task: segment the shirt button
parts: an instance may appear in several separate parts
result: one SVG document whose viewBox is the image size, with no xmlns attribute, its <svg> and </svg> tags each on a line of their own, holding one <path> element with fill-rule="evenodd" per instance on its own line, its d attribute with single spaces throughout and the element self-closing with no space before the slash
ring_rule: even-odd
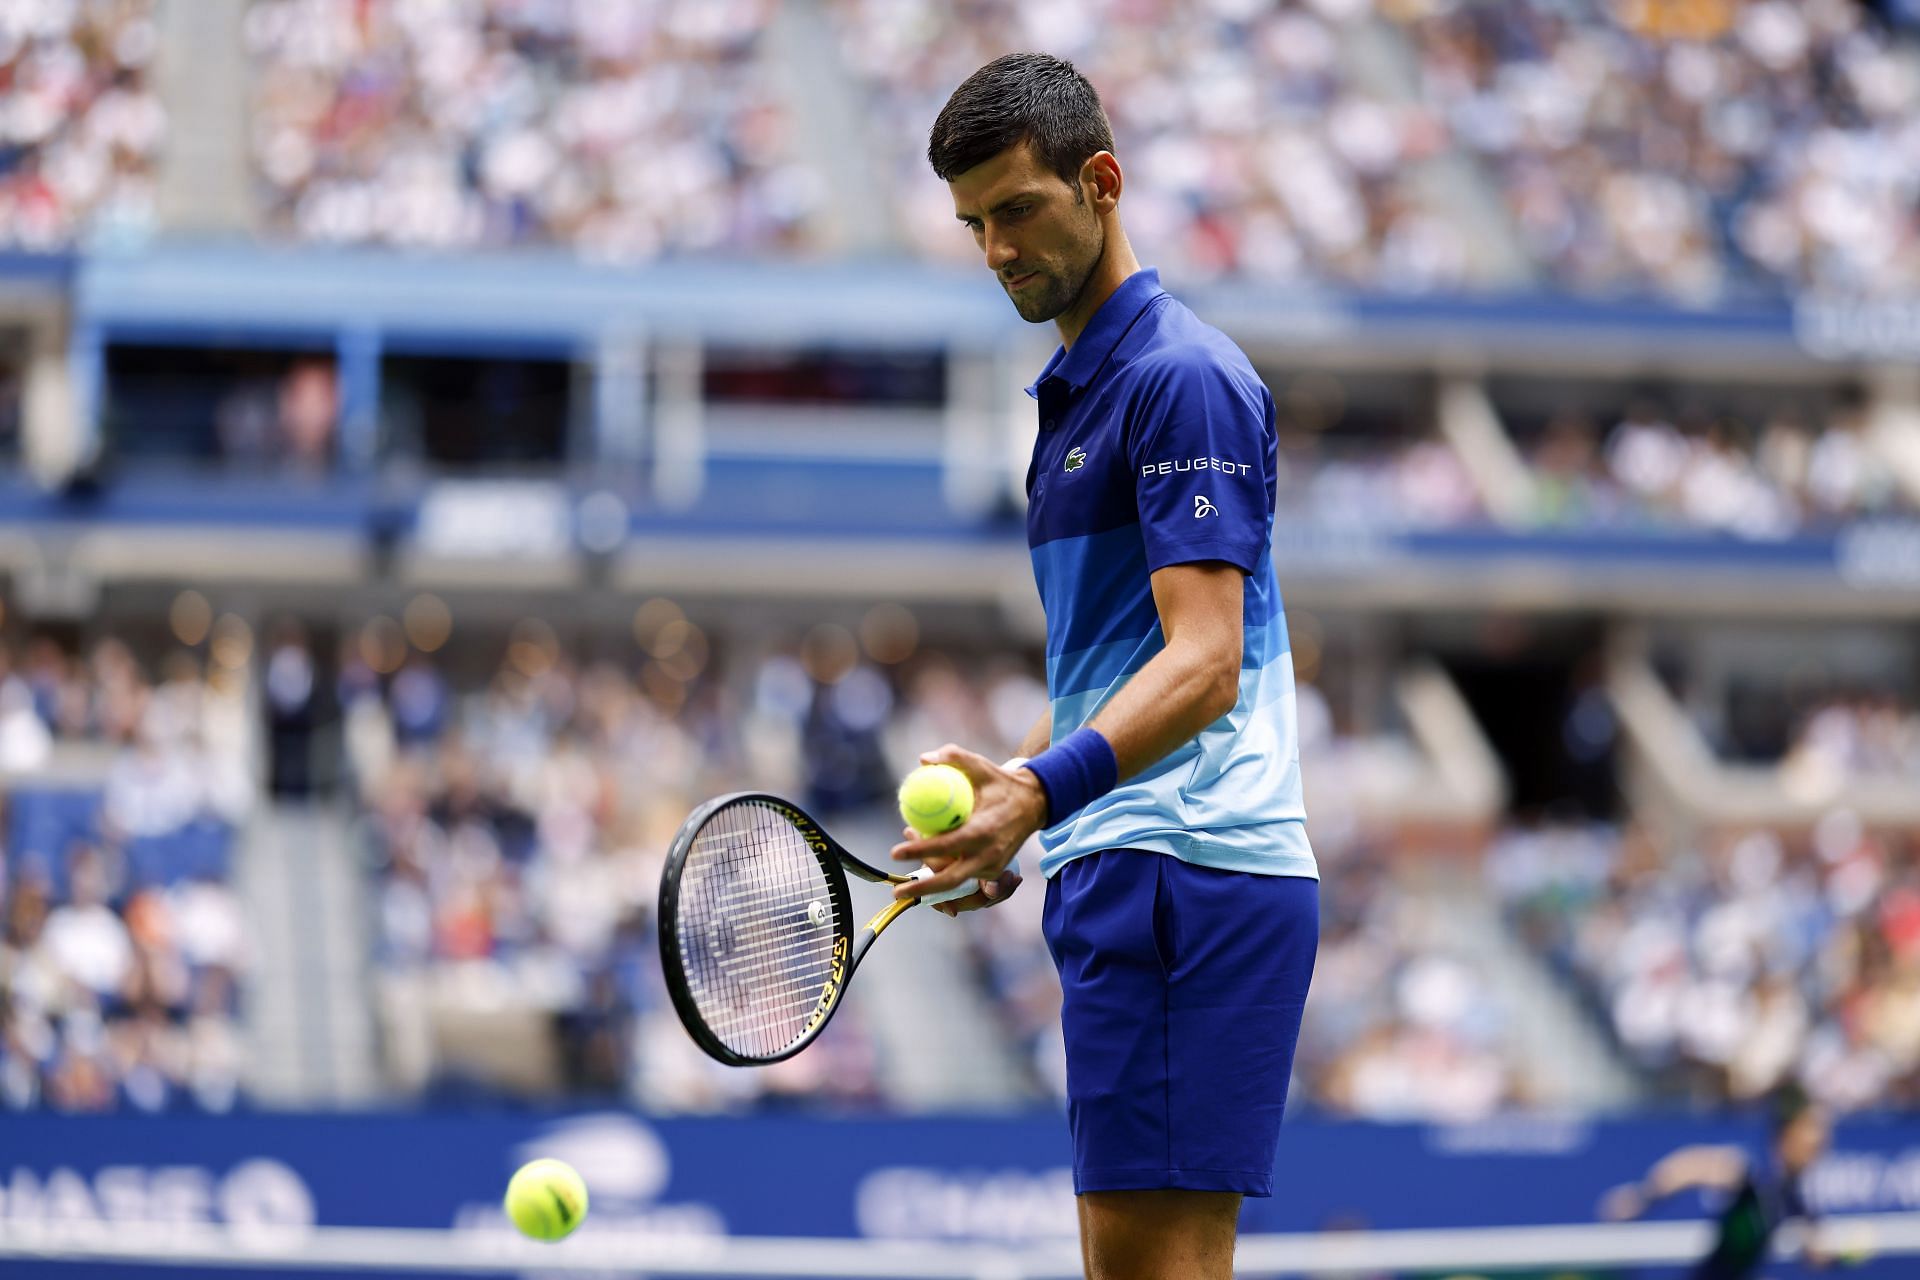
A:
<svg viewBox="0 0 1920 1280">
<path fill-rule="evenodd" d="M 1050 431 L 1055 429 L 1056 425 L 1056 419 L 1048 418 L 1043 423 L 1043 429 Z"/>
</svg>

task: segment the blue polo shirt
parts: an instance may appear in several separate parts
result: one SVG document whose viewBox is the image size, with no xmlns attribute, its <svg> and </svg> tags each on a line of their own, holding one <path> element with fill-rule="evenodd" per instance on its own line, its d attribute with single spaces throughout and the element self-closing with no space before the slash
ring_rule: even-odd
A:
<svg viewBox="0 0 1920 1280">
<path fill-rule="evenodd" d="M 1220 869 L 1318 878 L 1305 827 L 1291 655 L 1270 549 L 1275 506 L 1276 437 L 1273 399 L 1239 348 L 1160 288 L 1157 270 L 1132 275 L 1101 307 L 1071 349 L 1058 349 L 1028 392 L 1038 401 L 1040 427 L 1027 480 L 1029 545 L 1047 621 L 1047 670 L 1053 742 L 1086 724 L 1165 644 L 1149 581 L 1153 570 L 1190 561 L 1226 561 L 1246 573 L 1242 667 L 1236 707 L 1192 739 L 1068 819 L 1041 832 L 1043 874 L 1050 876 L 1072 858 L 1110 848 L 1145 849 Z"/>
</svg>

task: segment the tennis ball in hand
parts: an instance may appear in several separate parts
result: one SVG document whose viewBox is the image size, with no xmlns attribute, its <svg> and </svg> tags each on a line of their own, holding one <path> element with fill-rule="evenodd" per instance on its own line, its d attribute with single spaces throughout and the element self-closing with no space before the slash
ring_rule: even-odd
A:
<svg viewBox="0 0 1920 1280">
<path fill-rule="evenodd" d="M 950 764 L 923 765 L 911 772 L 901 784 L 898 795 L 900 812 L 907 825 L 923 836 L 937 835 L 952 830 L 965 822 L 972 812 L 974 799 L 971 784 L 965 774 Z"/>
<path fill-rule="evenodd" d="M 561 1161 L 542 1158 L 524 1165 L 514 1174 L 507 1188 L 504 1203 L 508 1215 L 521 1232 L 536 1239 L 554 1241 L 569 1235 L 587 1215 L 588 1193 L 584 1181 L 572 1167 Z"/>
</svg>

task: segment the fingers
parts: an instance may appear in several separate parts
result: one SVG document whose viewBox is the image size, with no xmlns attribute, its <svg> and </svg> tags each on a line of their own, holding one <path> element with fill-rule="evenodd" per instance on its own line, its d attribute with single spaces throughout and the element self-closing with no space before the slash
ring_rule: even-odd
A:
<svg viewBox="0 0 1920 1280">
<path fill-rule="evenodd" d="M 933 876 L 913 879 L 893 887 L 892 896 L 897 900 L 914 899 L 958 888 L 970 879 L 979 878 L 981 871 L 990 869 L 988 859 L 983 856 L 969 859 L 956 859 L 937 871 Z"/>
<path fill-rule="evenodd" d="M 983 756 L 952 743 L 948 743 L 932 751 L 920 755 L 921 764 L 948 764 L 960 770 L 976 786 L 989 777 L 1001 773 L 997 765 Z"/>
<path fill-rule="evenodd" d="M 1005 873 L 997 880 L 982 880 L 980 891 L 973 895 L 942 906 L 950 906 L 955 909 L 947 914 L 954 915 L 961 911 L 973 911 L 993 906 L 1011 896 L 1023 881 L 1018 873 Z"/>
<path fill-rule="evenodd" d="M 966 823 L 954 831 L 931 837 L 924 837 L 912 832 L 909 838 L 891 849 L 890 856 L 895 860 L 925 861 L 937 858 L 954 858 L 965 857 L 977 851 L 987 838 L 986 834 L 978 830 L 971 830 Z"/>
<path fill-rule="evenodd" d="M 982 880 L 979 891 L 969 896 L 948 902 L 933 904 L 935 909 L 953 918 L 961 912 L 978 910 L 995 905 L 1013 894 L 1022 882 L 1022 877 L 1017 873 L 1009 872 L 1004 874 L 997 880 Z"/>
<path fill-rule="evenodd" d="M 953 830 L 934 836 L 924 836 L 909 827 L 902 830 L 903 842 L 890 849 L 892 859 L 903 861 L 921 861 L 931 857 L 963 857 L 979 849 L 987 837 L 980 829 L 986 820 L 982 813 L 980 788 L 995 780 L 1005 784 L 1008 775 L 999 766 L 985 757 L 951 742 L 919 756 L 921 764 L 947 764 L 959 769 L 974 786 L 976 803 L 974 816 Z"/>
</svg>

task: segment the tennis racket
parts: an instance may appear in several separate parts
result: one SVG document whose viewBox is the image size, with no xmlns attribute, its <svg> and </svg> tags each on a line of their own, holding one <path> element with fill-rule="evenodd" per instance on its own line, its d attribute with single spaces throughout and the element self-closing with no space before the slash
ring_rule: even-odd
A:
<svg viewBox="0 0 1920 1280">
<path fill-rule="evenodd" d="M 853 856 L 799 807 L 774 795 L 743 792 L 722 796 L 696 809 L 681 826 L 670 847 L 661 883 L 658 918 L 663 974 L 676 1011 L 696 1043 L 715 1060 L 734 1066 L 762 1065 L 792 1057 L 813 1040 L 830 1020 L 855 969 L 881 933 L 916 903 L 911 899 L 891 902 L 855 931 L 847 875 L 878 884 L 896 885 L 934 874 L 929 867 L 907 876 L 879 871 Z M 943 903 L 976 891 L 976 880 L 920 900 Z"/>
</svg>

